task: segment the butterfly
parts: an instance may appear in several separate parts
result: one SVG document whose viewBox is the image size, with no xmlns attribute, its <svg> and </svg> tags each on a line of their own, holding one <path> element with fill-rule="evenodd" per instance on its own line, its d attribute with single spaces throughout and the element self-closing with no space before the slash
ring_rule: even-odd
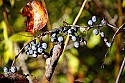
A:
<svg viewBox="0 0 125 83">
<path fill-rule="evenodd" d="M 22 15 L 25 17 L 26 15 L 27 19 L 25 22 L 26 26 L 26 31 L 32 33 L 30 34 L 34 35 L 34 33 L 42 29 L 43 27 L 44 29 L 44 27 L 47 23 L 48 19 L 48 15 L 47 11 L 40 2 L 38 2 L 34 0 L 34 1 L 27 3 L 25 7 L 24 7 L 22 11 Z"/>
</svg>

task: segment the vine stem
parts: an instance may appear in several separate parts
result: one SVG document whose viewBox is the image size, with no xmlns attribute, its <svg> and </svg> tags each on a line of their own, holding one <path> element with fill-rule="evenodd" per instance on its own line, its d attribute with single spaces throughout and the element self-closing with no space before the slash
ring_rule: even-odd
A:
<svg viewBox="0 0 125 83">
<path fill-rule="evenodd" d="M 73 23 L 73 25 L 75 25 L 79 18 L 82 12 L 87 1 L 88 0 L 84 0 L 84 1 L 76 17 Z M 64 48 L 63 53 L 64 51 L 65 50 L 69 40 L 69 36 L 68 34 L 65 42 L 65 44 Z"/>
<path fill-rule="evenodd" d="M 121 75 L 124 68 L 125 62 L 125 55 L 120 69 L 116 79 L 115 83 L 118 83 Z"/>
</svg>

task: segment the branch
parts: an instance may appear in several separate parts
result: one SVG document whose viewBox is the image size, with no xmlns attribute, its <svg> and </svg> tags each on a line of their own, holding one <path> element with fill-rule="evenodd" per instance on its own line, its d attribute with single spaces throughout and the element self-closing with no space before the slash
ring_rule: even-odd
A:
<svg viewBox="0 0 125 83">
<path fill-rule="evenodd" d="M 61 43 L 57 43 L 53 48 L 51 51 L 52 54 L 49 54 L 52 56 L 46 60 L 46 65 L 47 63 L 45 75 L 47 80 L 50 81 L 50 80 L 52 76 L 58 61 L 62 53 L 64 46 L 65 45 Z"/>
<path fill-rule="evenodd" d="M 123 70 L 125 65 L 125 56 L 120 69 L 116 80 L 115 83 L 118 83 Z"/>
</svg>

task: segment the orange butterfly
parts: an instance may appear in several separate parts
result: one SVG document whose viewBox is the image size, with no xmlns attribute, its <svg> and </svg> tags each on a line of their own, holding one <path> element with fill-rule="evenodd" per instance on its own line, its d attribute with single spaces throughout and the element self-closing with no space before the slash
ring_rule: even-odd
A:
<svg viewBox="0 0 125 83">
<path fill-rule="evenodd" d="M 34 35 L 35 32 L 42 29 L 47 23 L 48 19 L 48 15 L 47 10 L 43 7 L 41 3 L 34 0 L 34 1 L 27 3 L 27 5 L 23 8 L 22 13 L 22 15 L 27 17 L 27 20 L 25 21 L 26 25 L 26 31 L 32 33 Z"/>
</svg>

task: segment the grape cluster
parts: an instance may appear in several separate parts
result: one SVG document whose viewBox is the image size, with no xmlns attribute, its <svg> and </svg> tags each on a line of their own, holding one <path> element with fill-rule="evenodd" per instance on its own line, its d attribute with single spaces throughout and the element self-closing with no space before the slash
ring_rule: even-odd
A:
<svg viewBox="0 0 125 83">
<path fill-rule="evenodd" d="M 51 34 L 51 40 L 50 38 L 51 42 L 55 42 L 64 43 L 64 38 L 63 34 L 67 34 L 68 28 L 66 27 L 60 27 L 57 29 L 52 31 Z"/>
<path fill-rule="evenodd" d="M 68 35 L 67 34 L 69 35 L 69 39 L 71 39 L 74 43 L 74 47 L 78 48 L 79 47 L 81 42 L 85 43 L 86 46 L 87 42 L 82 38 L 78 36 L 78 27 L 68 28 L 70 27 L 60 27 L 57 29 L 52 31 L 51 34 L 51 40 L 50 38 L 51 42 L 55 42 L 64 43 L 64 35 Z"/>
<path fill-rule="evenodd" d="M 104 40 L 105 43 L 107 47 L 111 47 L 111 42 L 108 42 L 108 40 L 105 36 L 104 32 L 100 30 L 100 29 L 99 25 L 96 29 L 94 26 L 94 24 L 97 20 L 97 17 L 96 16 L 92 16 L 92 17 L 88 22 L 88 24 L 89 26 L 95 28 L 93 30 L 93 34 L 96 35 L 100 34 L 100 35 Z M 104 18 L 101 20 L 101 25 L 104 26 L 108 23 L 107 22 Z"/>
<path fill-rule="evenodd" d="M 78 33 L 78 28 L 74 27 L 73 28 L 68 30 L 69 37 L 74 43 L 74 47 L 77 48 L 81 45 L 79 44 L 83 42 L 86 46 L 87 42 L 83 39 L 85 38 L 80 37 L 80 35 L 78 35 L 77 31 Z"/>
<path fill-rule="evenodd" d="M 4 69 L 3 69 L 5 73 L 13 73 L 17 72 L 17 68 L 14 66 L 13 66 L 9 69 L 8 67 L 4 67 Z"/>
<path fill-rule="evenodd" d="M 43 41 L 42 40 L 37 43 L 36 44 L 36 40 L 33 40 L 25 46 L 25 49 L 26 55 L 30 55 L 32 57 L 36 58 L 38 55 L 43 54 L 44 54 L 46 49 L 47 49 L 48 46 L 47 43 L 46 43 Z M 48 55 L 48 57 L 49 57 L 49 56 Z"/>
</svg>

